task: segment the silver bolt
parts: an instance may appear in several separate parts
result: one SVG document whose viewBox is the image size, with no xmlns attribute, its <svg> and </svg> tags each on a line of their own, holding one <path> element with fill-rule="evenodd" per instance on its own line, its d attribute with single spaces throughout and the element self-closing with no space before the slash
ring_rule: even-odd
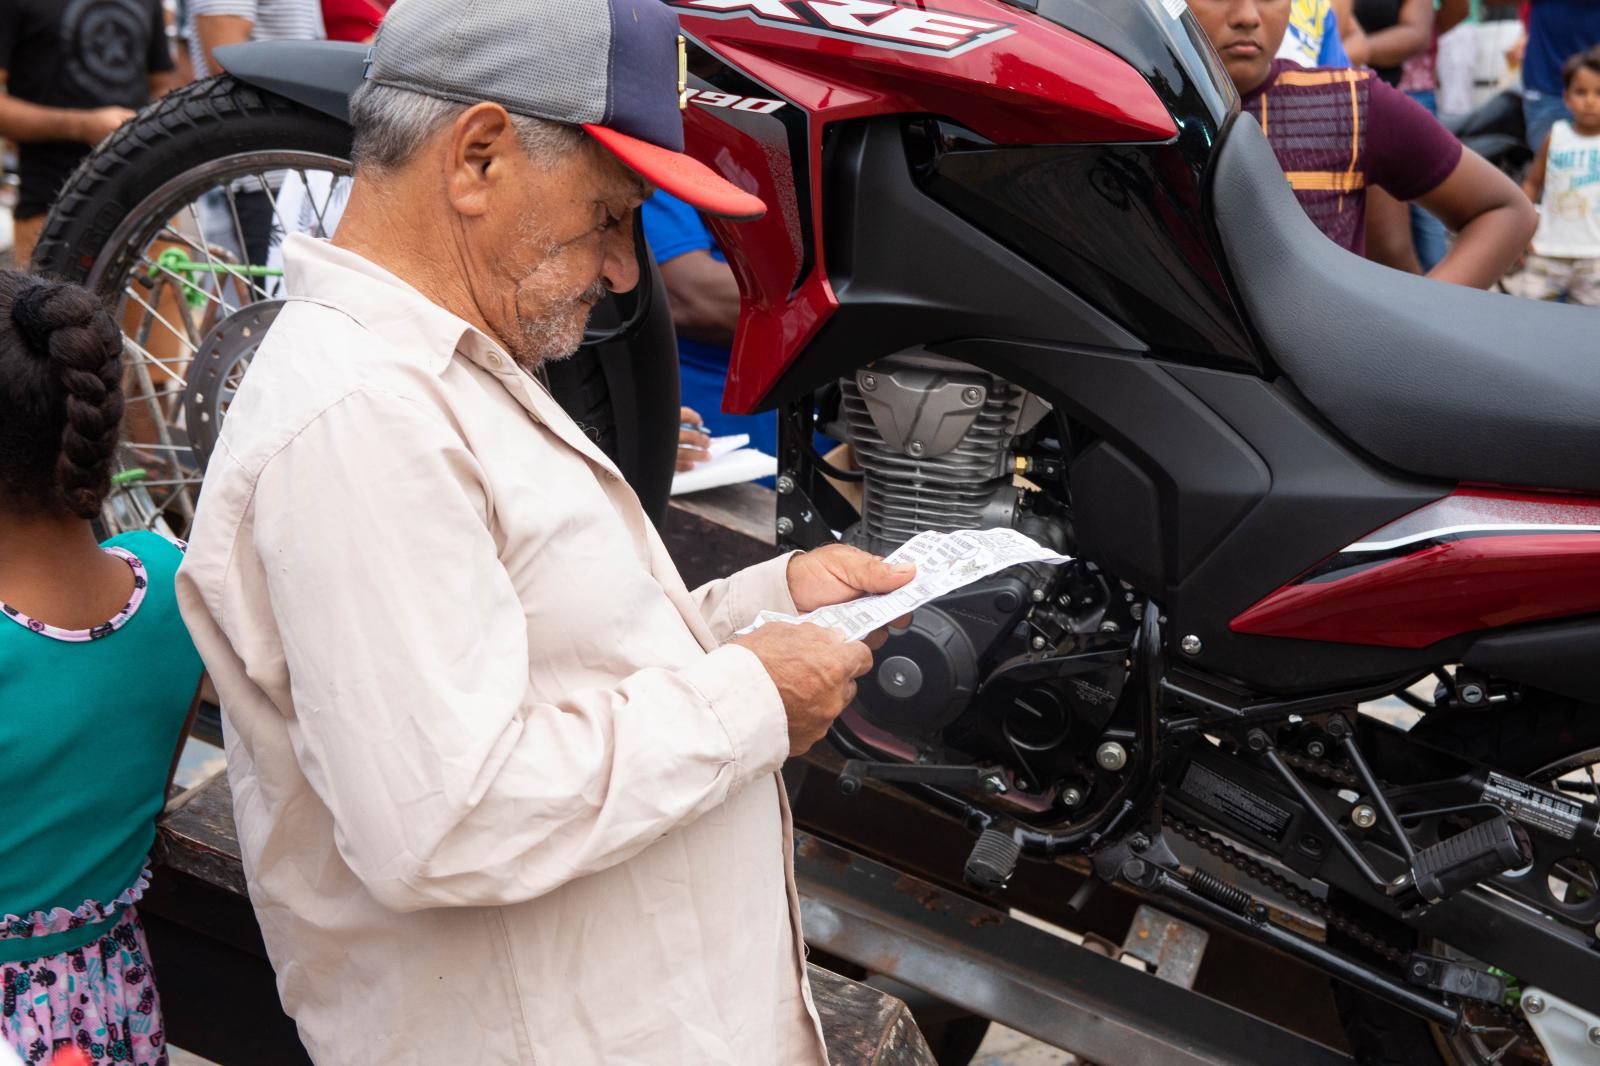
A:
<svg viewBox="0 0 1600 1066">
<path fill-rule="evenodd" d="M 1043 588 L 1036 588 L 1031 591 L 1031 598 L 1033 602 L 1041 602 L 1045 600 L 1047 594 Z"/>
<path fill-rule="evenodd" d="M 1114 634 L 1120 631 L 1120 626 L 1113 620 L 1108 619 L 1101 622 L 1098 630 L 1103 633 Z"/>
<path fill-rule="evenodd" d="M 1063 805 L 1069 807 L 1075 807 L 1082 803 L 1084 798 L 1082 792 L 1078 789 L 1074 787 L 1069 787 L 1060 792 L 1060 800 Z"/>
<path fill-rule="evenodd" d="M 1180 641 L 1180 650 L 1186 655 L 1195 656 L 1201 653 L 1203 649 L 1203 644 L 1200 638 L 1194 634 L 1189 634 L 1182 637 Z"/>
<path fill-rule="evenodd" d="M 1587 1035 L 1589 1041 L 1591 1045 L 1600 1046 L 1600 1026 L 1596 1026 L 1589 1029 Z"/>
<path fill-rule="evenodd" d="M 780 494 L 786 495 L 792 493 L 795 488 L 795 483 L 792 477 L 785 475 L 780 475 L 776 480 L 776 491 Z"/>
<path fill-rule="evenodd" d="M 923 442 L 919 440 L 913 440 L 908 445 L 906 449 L 907 453 L 914 457 L 919 457 L 923 455 L 926 449 Z"/>
<path fill-rule="evenodd" d="M 873 391 L 877 386 L 877 380 L 874 374 L 862 374 L 859 380 L 860 387 L 865 391 Z"/>
<path fill-rule="evenodd" d="M 1480 703 L 1485 699 L 1486 693 L 1480 685 L 1471 683 L 1461 686 L 1460 697 L 1463 702 L 1470 705 Z"/>
<path fill-rule="evenodd" d="M 983 777 L 980 787 L 982 791 L 992 794 L 1004 794 L 1007 790 L 1004 778 L 997 774 L 991 774 Z"/>
<path fill-rule="evenodd" d="M 1320 740 L 1311 740 L 1307 746 L 1307 751 L 1310 756 L 1314 758 L 1322 758 L 1326 753 L 1326 746 L 1324 742 Z"/>
<path fill-rule="evenodd" d="M 777 521 L 776 526 L 777 534 L 786 536 L 792 533 L 794 529 L 794 524 L 791 518 L 785 517 L 780 517 Z"/>
<path fill-rule="evenodd" d="M 1368 829 L 1375 825 L 1377 820 L 1377 814 L 1373 806 L 1362 804 L 1353 808 L 1351 812 L 1351 820 L 1358 828 Z"/>
<path fill-rule="evenodd" d="M 1526 1014 L 1535 1015 L 1543 1013 L 1546 1008 L 1546 1004 L 1540 995 L 1530 993 L 1523 998 L 1522 1005 L 1523 1009 Z"/>
<path fill-rule="evenodd" d="M 983 391 L 976 387 L 968 387 L 961 393 L 961 398 L 964 403 L 969 406 L 976 406 L 982 402 L 983 398 Z"/>
<path fill-rule="evenodd" d="M 1031 641 L 1031 647 L 1036 650 L 1041 650 L 1046 647 L 1047 641 L 1045 637 L 1041 636 L 1034 636 Z"/>
<path fill-rule="evenodd" d="M 1103 769 L 1109 771 L 1120 771 L 1127 763 L 1127 752 L 1120 743 L 1109 741 L 1101 744 L 1096 751 L 1096 762 Z"/>
</svg>

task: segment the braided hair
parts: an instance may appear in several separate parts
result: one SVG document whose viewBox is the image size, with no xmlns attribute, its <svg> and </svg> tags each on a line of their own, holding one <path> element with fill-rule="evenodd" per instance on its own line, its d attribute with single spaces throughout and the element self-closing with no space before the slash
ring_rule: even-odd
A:
<svg viewBox="0 0 1600 1066">
<path fill-rule="evenodd" d="M 26 513 L 63 511 L 90 520 L 97 515 L 107 494 L 124 403 L 121 386 L 121 335 L 117 324 L 93 295 L 77 285 L 47 281 L 17 271 L 0 271 L 0 503 Z"/>
</svg>

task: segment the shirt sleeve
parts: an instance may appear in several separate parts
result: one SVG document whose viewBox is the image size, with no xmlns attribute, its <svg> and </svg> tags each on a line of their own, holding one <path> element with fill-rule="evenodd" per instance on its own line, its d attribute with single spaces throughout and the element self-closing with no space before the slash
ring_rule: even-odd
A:
<svg viewBox="0 0 1600 1066">
<path fill-rule="evenodd" d="M 1369 85 L 1366 163 L 1368 184 L 1378 185 L 1398 199 L 1408 202 L 1432 191 L 1452 173 L 1460 159 L 1463 148 L 1461 142 L 1420 105 L 1404 93 L 1371 76 Z"/>
<path fill-rule="evenodd" d="M 787 754 L 787 724 L 778 693 L 755 654 L 736 644 L 699 654 L 676 669 L 645 668 L 606 687 L 570 691 L 551 703 L 531 698 L 528 620 L 486 521 L 491 492 L 474 457 L 439 415 L 402 396 L 358 391 L 324 412 L 270 460 L 256 480 L 253 538 L 286 660 L 294 708 L 289 737 L 306 778 L 332 814 L 339 853 L 378 900 L 395 910 L 515 904 L 620 862 L 722 803 L 748 782 L 777 770 Z"/>
<path fill-rule="evenodd" d="M 787 579 L 788 563 L 796 552 L 790 552 L 771 560 L 749 567 L 727 578 L 711 581 L 692 591 L 691 596 L 718 642 L 728 640 L 739 630 L 754 622 L 757 614 L 764 610 L 793 615 L 798 613 L 789 591 Z"/>
<path fill-rule="evenodd" d="M 151 74 L 170 72 L 176 68 L 168 35 L 164 9 L 164 5 L 157 0 L 151 0 L 152 18 L 149 42 L 146 59 L 147 71 Z"/>
<path fill-rule="evenodd" d="M 1317 67 L 1342 68 L 1350 67 L 1350 59 L 1341 39 L 1336 13 L 1330 5 L 1323 16 L 1321 48 L 1317 62 Z"/>
<path fill-rule="evenodd" d="M 701 250 L 713 251 L 716 247 L 714 238 L 696 210 L 691 205 L 659 190 L 641 207 L 643 227 L 652 252 L 658 263 L 664 263 L 690 252 Z"/>
</svg>

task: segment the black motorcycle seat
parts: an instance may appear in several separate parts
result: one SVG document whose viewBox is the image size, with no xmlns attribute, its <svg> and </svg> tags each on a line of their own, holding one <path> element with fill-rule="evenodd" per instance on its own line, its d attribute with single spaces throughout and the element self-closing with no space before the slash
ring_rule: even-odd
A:
<svg viewBox="0 0 1600 1066">
<path fill-rule="evenodd" d="M 1232 122 L 1215 159 L 1209 195 L 1228 263 L 1253 325 L 1283 374 L 1338 430 L 1373 457 L 1399 470 L 1434 479 L 1562 489 L 1600 489 L 1600 313 L 1594 308 L 1543 303 L 1457 286 L 1399 272 L 1353 255 L 1322 235 L 1299 206 L 1256 120 L 1243 114 Z"/>
</svg>

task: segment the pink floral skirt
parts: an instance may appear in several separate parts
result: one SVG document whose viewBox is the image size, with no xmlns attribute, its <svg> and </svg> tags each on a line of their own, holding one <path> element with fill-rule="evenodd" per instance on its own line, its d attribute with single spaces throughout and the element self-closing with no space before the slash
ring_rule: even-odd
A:
<svg viewBox="0 0 1600 1066">
<path fill-rule="evenodd" d="M 78 1047 L 94 1066 L 168 1066 L 159 1002 L 149 963 L 145 935 L 135 909 L 129 904 L 101 938 L 84 947 L 27 961 L 0 964 L 3 998 L 0 1004 L 0 1040 L 9 1044 L 24 1062 L 48 1064 L 56 1051 L 70 1044 Z"/>
</svg>

